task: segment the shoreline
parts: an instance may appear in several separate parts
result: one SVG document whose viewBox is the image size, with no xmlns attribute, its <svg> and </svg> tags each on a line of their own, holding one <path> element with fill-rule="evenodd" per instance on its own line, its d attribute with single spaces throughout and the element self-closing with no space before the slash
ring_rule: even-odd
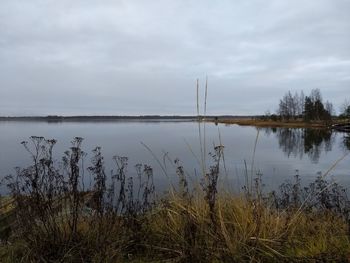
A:
<svg viewBox="0 0 350 263">
<path fill-rule="evenodd" d="M 238 118 L 234 119 L 217 119 L 213 122 L 229 125 L 250 126 L 259 127 L 282 128 L 303 128 L 326 129 L 333 129 L 337 130 L 344 125 L 349 125 L 349 121 L 345 120 L 333 120 L 329 122 L 319 121 L 315 121 L 307 122 L 300 120 L 283 121 L 263 120 L 251 118 Z M 208 120 L 209 122 L 212 120 Z"/>
<path fill-rule="evenodd" d="M 199 119 L 204 119 L 203 116 L 187 115 L 127 115 L 93 116 L 65 116 L 50 115 L 46 116 L 0 116 L 0 122 L 5 121 L 33 121 L 56 122 L 102 122 L 125 121 L 196 121 Z M 223 115 L 219 116 L 206 116 L 205 119 L 208 121 L 214 121 L 217 119 L 227 119 L 231 120 L 238 119 L 251 119 L 251 116 L 240 116 Z"/>
<path fill-rule="evenodd" d="M 314 121 L 306 122 L 300 119 L 287 121 L 268 120 L 260 119 L 263 116 L 238 116 L 232 115 L 206 116 L 184 115 L 185 116 L 177 115 L 158 115 L 118 116 L 119 115 L 111 116 L 62 116 L 51 115 L 47 116 L 8 116 L 10 117 L 0 116 L 0 122 L 45 122 L 52 123 L 75 122 L 194 122 L 198 121 L 219 124 L 246 126 L 263 127 L 278 128 L 304 128 L 327 129 L 337 129 L 337 127 L 345 124 L 349 126 L 349 122 L 345 118 L 344 120 L 334 119 L 330 122 L 318 121 Z"/>
<path fill-rule="evenodd" d="M 273 127 L 279 128 L 277 127 L 294 128 L 320 128 L 324 129 L 327 128 L 331 128 L 331 124 L 327 124 L 323 122 L 314 122 L 292 121 L 287 121 L 289 122 L 281 121 L 264 120 L 248 119 L 226 119 L 220 120 L 220 119 L 214 122 L 219 123 L 231 125 L 247 126 L 264 127 L 270 127 L 275 128 Z"/>
</svg>

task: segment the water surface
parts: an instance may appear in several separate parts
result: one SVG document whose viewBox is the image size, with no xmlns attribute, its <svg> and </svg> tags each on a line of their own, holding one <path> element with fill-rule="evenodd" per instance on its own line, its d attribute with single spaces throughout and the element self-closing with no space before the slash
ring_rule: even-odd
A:
<svg viewBox="0 0 350 263">
<path fill-rule="evenodd" d="M 30 163 L 30 158 L 20 143 L 33 135 L 58 140 L 54 150 L 55 159 L 59 162 L 63 154 L 70 146 L 70 141 L 76 136 L 84 137 L 83 148 L 89 154 L 86 158 L 86 164 L 92 156 L 91 150 L 100 145 L 104 154 L 107 174 L 116 167 L 111 158 L 116 155 L 129 157 L 129 174 L 134 175 L 134 165 L 138 163 L 148 164 L 152 166 L 154 170 L 155 183 L 158 189 L 166 189 L 170 181 L 176 184 L 176 174 L 172 163 L 168 159 L 180 159 L 185 169 L 194 179 L 200 180 L 200 165 L 198 161 L 201 155 L 199 139 L 198 124 L 194 122 L 68 122 L 57 123 L 36 122 L 0 122 L 0 173 L 1 177 L 14 172 L 14 167 L 19 166 L 23 167 Z M 303 183 L 307 183 L 314 179 L 318 174 L 323 174 L 340 158 L 350 149 L 349 135 L 322 130 L 292 129 L 258 129 L 254 127 L 243 127 L 235 125 L 227 126 L 208 123 L 205 129 L 207 153 L 213 150 L 214 145 L 224 144 L 225 170 L 222 166 L 221 184 L 230 190 L 239 191 L 245 179 L 245 174 L 254 175 L 261 173 L 266 189 L 274 189 L 288 179 L 292 179 L 296 172 L 300 174 Z M 348 156 L 330 172 L 329 177 L 346 186 L 350 186 L 350 158 Z M 167 177 L 160 167 L 159 162 L 167 169 Z M 211 157 L 207 154 L 207 167 L 211 162 Z M 149 147 L 152 153 L 141 144 L 141 142 Z M 204 135 L 203 125 L 200 132 Z"/>
</svg>

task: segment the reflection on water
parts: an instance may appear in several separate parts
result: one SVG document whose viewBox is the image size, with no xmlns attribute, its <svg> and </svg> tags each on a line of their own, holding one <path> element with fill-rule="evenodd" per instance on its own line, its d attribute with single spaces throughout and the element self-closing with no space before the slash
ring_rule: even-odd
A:
<svg viewBox="0 0 350 263">
<path fill-rule="evenodd" d="M 87 153 L 86 164 L 90 161 L 92 149 L 100 146 L 104 156 L 106 171 L 110 171 L 116 167 L 112 156 L 128 156 L 130 166 L 130 173 L 134 172 L 133 165 L 140 163 L 147 164 L 153 168 L 156 189 L 166 189 L 170 183 L 176 184 L 177 180 L 176 170 L 172 169 L 173 162 L 164 161 L 165 156 L 171 160 L 179 159 L 189 175 L 195 181 L 200 179 L 198 175 L 202 168 L 198 160 L 201 155 L 200 146 L 198 138 L 198 124 L 194 122 L 162 122 L 158 123 L 148 122 L 118 122 L 80 123 L 70 122 L 56 123 L 34 122 L 0 122 L 0 179 L 9 174 L 13 174 L 15 166 L 26 167 L 31 161 L 20 142 L 26 140 L 32 135 L 43 136 L 49 139 L 53 138 L 58 141 L 54 149 L 55 160 L 59 162 L 65 151 L 71 147 L 70 142 L 76 135 L 84 138 L 83 149 Z M 337 132 L 332 133 L 326 130 L 292 129 L 267 129 L 258 133 L 255 127 L 217 125 L 208 123 L 206 127 L 206 148 L 208 152 L 213 149 L 213 145 L 224 144 L 225 166 L 222 184 L 235 190 L 240 190 L 247 174 L 254 174 L 261 171 L 266 189 L 275 189 L 286 180 L 295 174 L 295 170 L 299 171 L 304 183 L 308 183 L 314 180 L 318 172 L 325 172 L 350 149 L 350 140 L 349 135 Z M 343 185 L 350 186 L 349 165 L 350 154 L 345 160 L 338 164 L 331 174 Z M 166 163 L 167 176 L 158 163 Z M 211 166 L 211 157 L 207 156 L 207 167 Z M 144 143 L 152 150 L 152 154 L 140 143 Z"/>
<path fill-rule="evenodd" d="M 330 152 L 335 142 L 335 134 L 332 130 L 328 129 L 324 129 L 290 128 L 264 128 L 266 135 L 275 134 L 278 140 L 279 146 L 280 148 L 288 157 L 293 156 L 302 159 L 305 153 L 309 157 L 312 162 L 318 163 L 320 156 L 322 152 Z M 350 136 L 346 133 L 343 138 L 343 148 L 349 150 L 350 150 Z"/>
<path fill-rule="evenodd" d="M 350 150 L 350 134 L 346 134 L 345 136 L 344 134 L 343 141 L 344 145 L 347 150 Z"/>
</svg>

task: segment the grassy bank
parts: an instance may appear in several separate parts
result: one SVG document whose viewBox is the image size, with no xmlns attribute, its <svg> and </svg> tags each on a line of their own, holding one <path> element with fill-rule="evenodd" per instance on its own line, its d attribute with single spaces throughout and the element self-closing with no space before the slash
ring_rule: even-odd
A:
<svg viewBox="0 0 350 263">
<path fill-rule="evenodd" d="M 31 166 L 17 170 L 17 175 L 5 179 L 11 196 L 1 199 L 0 236 L 0 262 L 336 262 L 346 262 L 350 254 L 349 223 L 350 203 L 345 189 L 321 176 L 304 188 L 298 174 L 292 182 L 281 185 L 277 191 L 266 193 L 262 190 L 261 174 L 246 176 L 246 184 L 241 193 L 231 194 L 218 187 L 221 177 L 223 146 L 215 146 L 211 155 L 212 163 L 198 184 L 189 184 L 189 179 L 179 161 L 175 160 L 174 167 L 179 183 L 163 195 L 157 195 L 153 182 L 153 169 L 146 165 L 135 165 L 137 177 L 130 177 L 127 172 L 128 161 L 126 157 L 114 157 L 116 168 L 109 179 L 104 171 L 104 163 L 100 148 L 95 148 L 89 169 L 92 186 L 85 188 L 82 182 L 84 175 L 82 167 L 84 153 L 81 149 L 82 138 L 75 138 L 59 165 L 55 164 L 52 153 L 55 141 L 32 136 L 32 145 L 22 142 L 34 161 Z"/>
<path fill-rule="evenodd" d="M 243 126 L 247 126 L 266 127 L 281 127 L 300 128 L 326 128 L 327 126 L 325 123 L 321 122 L 314 122 L 292 121 L 278 121 L 253 119 L 248 119 L 244 118 L 246 119 L 223 119 L 218 121 L 218 123 L 231 124 L 235 124 Z"/>
<path fill-rule="evenodd" d="M 299 213 L 294 209 L 278 210 L 257 200 L 248 200 L 244 197 L 236 197 L 223 194 L 218 197 L 214 214 L 211 213 L 204 198 L 197 196 L 188 200 L 176 194 L 167 197 L 156 205 L 150 210 L 136 216 L 119 216 L 111 214 L 82 216 L 78 222 L 76 233 L 73 236 L 68 223 L 64 221 L 56 226 L 56 231 L 47 231 L 44 225 L 38 225 L 29 230 L 24 237 L 14 232 L 8 243 L 1 245 L 0 254 L 1 262 L 246 262 L 324 262 L 347 261 L 350 251 L 350 247 L 347 222 L 337 214 L 329 211 L 310 211 Z"/>
<path fill-rule="evenodd" d="M 213 122 L 219 123 L 230 124 L 235 124 L 243 126 L 269 127 L 275 127 L 298 128 L 327 128 L 331 126 L 331 124 L 339 124 L 348 123 L 348 120 L 334 120 L 331 122 L 318 121 L 314 121 L 306 122 L 300 119 L 294 120 L 274 120 L 268 119 L 266 120 L 258 118 L 219 118 Z"/>
</svg>

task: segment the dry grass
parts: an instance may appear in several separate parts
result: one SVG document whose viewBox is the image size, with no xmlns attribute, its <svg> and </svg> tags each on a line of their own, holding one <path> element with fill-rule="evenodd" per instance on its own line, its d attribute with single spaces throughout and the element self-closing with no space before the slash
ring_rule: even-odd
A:
<svg viewBox="0 0 350 263">
<path fill-rule="evenodd" d="M 103 258 L 105 262 L 161 262 L 165 261 L 180 262 L 277 262 L 285 261 L 312 262 L 321 261 L 325 262 L 340 261 L 346 261 L 350 251 L 350 245 L 347 233 L 347 222 L 342 218 L 332 213 L 305 211 L 298 216 L 295 220 L 291 220 L 295 212 L 284 210 L 277 210 L 258 200 L 248 200 L 243 196 L 233 196 L 229 194 L 219 194 L 215 214 L 216 220 L 214 225 L 211 219 L 209 208 L 200 192 L 189 200 L 178 193 L 172 193 L 150 211 L 133 219 L 142 223 L 137 230 L 126 223 L 128 219 L 120 217 L 104 217 L 99 219 L 93 216 L 81 218 L 78 224 L 78 238 L 69 246 L 64 237 L 54 240 L 47 236 L 41 236 L 42 243 L 29 244 L 20 238 L 12 239 L 10 245 L 2 246 L 2 258 L 8 262 L 16 262 L 20 259 L 26 262 L 44 262 L 48 259 L 52 262 L 99 262 Z M 50 254 L 42 253 L 43 249 L 49 250 L 49 246 L 62 250 L 58 258 L 49 258 Z M 63 225 L 65 229 L 62 233 L 68 232 L 68 227 Z M 32 248 L 38 246 L 36 250 Z"/>
<path fill-rule="evenodd" d="M 302 213 L 297 219 L 291 222 L 289 213 L 278 211 L 256 202 L 249 202 L 243 197 L 235 197 L 228 195 L 221 195 L 218 199 L 218 203 L 216 215 L 217 219 L 217 225 L 213 226 L 208 215 L 208 210 L 204 202 L 196 200 L 190 206 L 180 199 L 176 199 L 169 202 L 167 207 L 164 207 L 152 216 L 150 228 L 150 242 L 157 244 L 159 248 L 154 250 L 153 255 L 158 255 L 159 259 L 163 258 L 161 251 L 172 251 L 171 257 L 184 260 L 190 258 L 202 262 L 227 262 L 248 261 L 263 262 L 296 261 L 329 260 L 346 258 L 349 252 L 349 243 L 346 222 L 332 214 L 312 213 Z M 186 229 L 190 221 L 193 225 L 192 232 L 188 233 Z"/>
<path fill-rule="evenodd" d="M 305 122 L 301 120 L 280 121 L 266 120 L 262 120 L 251 118 L 234 118 L 230 119 L 220 119 L 215 122 L 227 124 L 235 124 L 243 126 L 269 127 L 280 127 L 301 128 L 324 128 L 328 126 L 323 122 L 321 121 L 308 122 Z"/>
<path fill-rule="evenodd" d="M 81 152 L 80 146 L 81 138 L 73 140 L 74 147 L 65 154 L 63 170 L 56 169 L 52 160 L 52 142 L 34 136 L 34 148 L 39 150 L 32 154 L 34 165 L 18 171 L 18 175 L 10 180 L 11 197 L 3 200 L 3 208 L 0 219 L 1 234 L 0 257 L 1 262 L 333 262 L 337 261 L 346 262 L 350 254 L 349 230 L 350 222 L 350 210 L 349 201 L 343 188 L 320 177 L 306 188 L 301 188 L 299 176 L 295 175 L 295 182 L 282 185 L 279 192 L 264 194 L 261 190 L 261 178 L 251 178 L 250 186 L 246 187 L 244 195 L 236 195 L 217 188 L 223 154 L 221 145 L 214 147 L 215 152 L 211 154 L 213 163 L 206 172 L 201 183 L 192 189 L 182 166 L 176 161 L 176 173 L 179 178 L 179 187 L 170 189 L 168 193 L 157 198 L 154 193 L 152 169 L 148 166 L 136 165 L 140 188 L 134 189 L 133 178 L 127 176 L 127 157 L 116 157 L 117 172 L 112 175 L 112 185 L 107 186 L 103 160 L 100 149 L 96 147 L 89 169 L 94 184 L 88 192 L 84 191 L 79 184 L 82 174 L 79 164 L 84 155 L 75 155 Z M 25 143 L 25 147 L 32 153 L 29 145 Z"/>
</svg>

